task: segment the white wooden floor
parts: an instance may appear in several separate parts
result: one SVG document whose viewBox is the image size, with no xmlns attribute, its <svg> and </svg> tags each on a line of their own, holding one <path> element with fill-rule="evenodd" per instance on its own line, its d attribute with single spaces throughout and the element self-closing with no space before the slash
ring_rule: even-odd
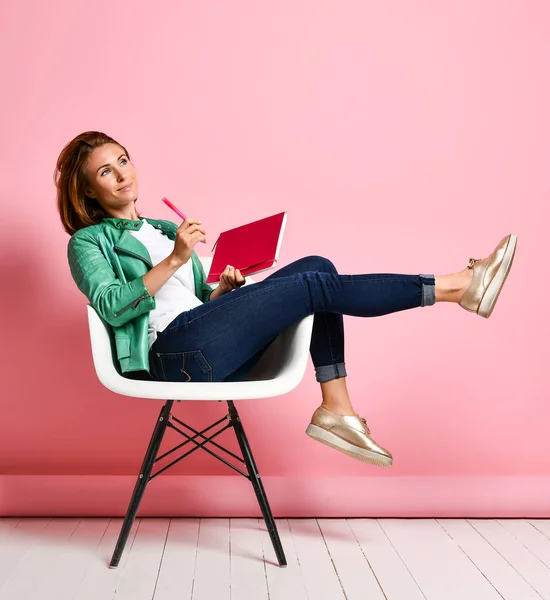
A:
<svg viewBox="0 0 550 600">
<path fill-rule="evenodd" d="M 108 566 L 123 519 L 0 518 L 0 600 L 166 600 L 178 599 L 209 600 L 379 600 L 499 600 L 550 599 L 550 519 L 509 520 L 451 519 L 276 519 L 288 563 L 287 568 L 279 568 L 263 519 L 136 519 L 118 570 Z"/>
</svg>

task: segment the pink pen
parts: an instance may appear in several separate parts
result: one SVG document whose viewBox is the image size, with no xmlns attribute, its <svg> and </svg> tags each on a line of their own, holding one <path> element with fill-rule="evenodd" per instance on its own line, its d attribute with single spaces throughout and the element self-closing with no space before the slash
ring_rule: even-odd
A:
<svg viewBox="0 0 550 600">
<path fill-rule="evenodd" d="M 162 200 L 165 204 L 177 214 L 184 220 L 186 220 L 187 219 L 185 215 L 176 207 L 166 198 L 163 197 Z"/>
</svg>

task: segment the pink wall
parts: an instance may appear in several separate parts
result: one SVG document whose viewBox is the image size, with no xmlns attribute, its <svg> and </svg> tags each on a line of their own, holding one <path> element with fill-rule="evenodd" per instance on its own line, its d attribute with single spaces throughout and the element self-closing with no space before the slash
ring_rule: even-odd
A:
<svg viewBox="0 0 550 600">
<path fill-rule="evenodd" d="M 548 382 L 548 250 L 550 127 L 550 8 L 542 1 L 393 2 L 355 1 L 202 2 L 161 1 L 150 3 L 97 1 L 93 3 L 17 2 L 3 5 L 0 17 L 0 57 L 2 72 L 0 169 L 3 343 L 0 406 L 0 513 L 9 514 L 123 512 L 160 404 L 113 395 L 98 383 L 91 361 L 84 298 L 73 283 L 66 260 L 67 237 L 57 217 L 52 172 L 62 146 L 80 132 L 98 128 L 119 139 L 131 151 L 141 181 L 140 211 L 154 218 L 173 218 L 159 200 L 165 195 L 206 224 L 211 241 L 222 230 L 284 209 L 290 213 L 280 265 L 312 253 L 330 257 L 341 272 L 447 273 L 463 269 L 471 256 L 481 259 L 510 231 L 519 235 L 517 259 L 495 312 L 488 322 L 448 303 L 373 319 L 346 318 L 348 385 L 356 410 L 368 419 L 375 438 L 394 453 L 394 467 L 385 470 L 355 461 L 308 439 L 304 431 L 321 396 L 310 365 L 303 383 L 287 397 L 238 405 L 269 494 L 272 485 L 274 514 L 386 514 L 390 502 L 392 514 L 550 516 L 550 408 Z M 189 486 L 190 478 L 172 478 L 181 482 L 181 499 L 169 512 L 224 513 L 211 496 Z M 212 457 L 196 453 L 173 472 L 203 480 L 232 474 Z M 200 426 L 221 416 L 224 405 L 192 403 L 176 409 L 178 416 Z M 258 514 L 251 488 L 235 479 L 233 515 L 249 504 Z M 91 506 L 82 478 L 101 482 L 102 509 Z M 167 510 L 157 488 L 142 506 L 152 514 Z M 322 495 L 319 485 L 337 488 L 342 493 Z"/>
</svg>

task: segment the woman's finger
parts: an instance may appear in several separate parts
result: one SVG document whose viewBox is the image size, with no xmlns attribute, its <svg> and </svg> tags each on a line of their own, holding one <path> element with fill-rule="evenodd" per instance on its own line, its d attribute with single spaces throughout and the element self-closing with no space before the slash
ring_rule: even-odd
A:
<svg viewBox="0 0 550 600">
<path fill-rule="evenodd" d="M 226 269 L 221 273 L 220 278 L 220 286 L 223 291 L 227 291 L 232 288 L 231 287 L 228 281 L 227 282 L 228 272 L 227 266 Z"/>
<path fill-rule="evenodd" d="M 239 287 L 245 283 L 245 278 L 241 273 L 239 269 L 235 269 L 236 282 L 238 287 Z"/>
<path fill-rule="evenodd" d="M 242 276 L 239 275 L 239 271 L 238 269 L 234 269 L 233 274 L 234 272 L 233 281 L 233 286 L 235 289 L 239 288 L 242 284 Z"/>
<path fill-rule="evenodd" d="M 229 291 L 231 289 L 231 285 L 230 284 L 227 280 L 227 276 L 225 271 L 221 274 L 220 279 L 220 284 L 221 288 L 225 293 L 225 291 Z"/>
<path fill-rule="evenodd" d="M 231 289 L 235 289 L 235 280 L 234 267 L 231 265 L 227 265 L 226 270 L 227 268 L 227 279 Z"/>
<path fill-rule="evenodd" d="M 201 224 L 201 221 L 197 219 L 187 219 L 182 222 L 178 228 L 178 231 L 181 230 L 183 231 L 189 228 L 191 225 L 196 224 Z"/>
</svg>

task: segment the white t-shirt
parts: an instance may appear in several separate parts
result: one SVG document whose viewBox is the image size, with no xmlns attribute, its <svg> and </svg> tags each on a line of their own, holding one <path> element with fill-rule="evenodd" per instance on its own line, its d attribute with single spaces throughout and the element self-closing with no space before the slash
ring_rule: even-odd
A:
<svg viewBox="0 0 550 600">
<path fill-rule="evenodd" d="M 166 282 L 155 295 L 156 307 L 149 314 L 149 328 L 148 333 L 149 347 L 150 349 L 157 337 L 157 333 L 164 330 L 177 315 L 202 304 L 201 300 L 195 296 L 195 284 L 191 258 L 178 269 Z M 130 234 L 137 238 L 148 250 L 154 267 L 173 251 L 175 243 L 160 230 L 154 227 L 143 218 L 142 225 L 139 231 L 128 230 Z"/>
</svg>

